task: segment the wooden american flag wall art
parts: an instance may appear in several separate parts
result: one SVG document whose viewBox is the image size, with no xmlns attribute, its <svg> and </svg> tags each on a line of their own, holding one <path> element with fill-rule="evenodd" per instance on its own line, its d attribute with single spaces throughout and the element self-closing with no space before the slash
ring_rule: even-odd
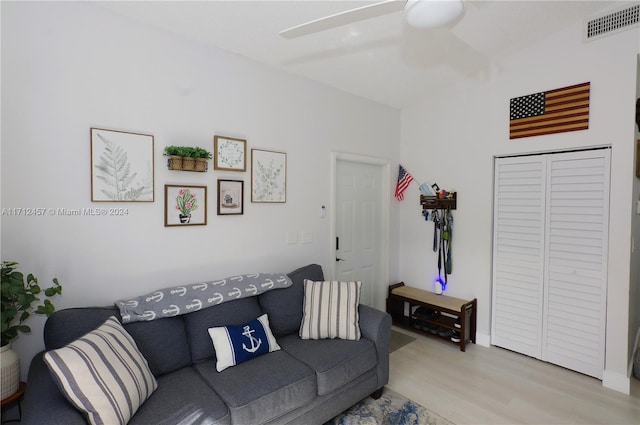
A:
<svg viewBox="0 0 640 425">
<path fill-rule="evenodd" d="M 509 138 L 512 139 L 588 129 L 589 125 L 590 82 L 584 83 L 510 99 L 510 115 Z"/>
</svg>

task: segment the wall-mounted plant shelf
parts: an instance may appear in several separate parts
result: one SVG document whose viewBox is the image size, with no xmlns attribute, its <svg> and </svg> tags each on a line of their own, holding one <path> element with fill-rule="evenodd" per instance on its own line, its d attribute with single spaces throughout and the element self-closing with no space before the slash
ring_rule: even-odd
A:
<svg viewBox="0 0 640 425">
<path fill-rule="evenodd" d="M 206 172 L 208 169 L 208 163 L 207 159 L 201 158 L 195 159 L 195 158 L 175 156 L 169 156 L 167 164 L 169 170 L 187 171 L 198 172 Z"/>
<path fill-rule="evenodd" d="M 206 172 L 208 168 L 208 164 L 207 160 L 213 158 L 212 153 L 202 148 L 196 147 L 170 146 L 166 146 L 164 150 L 164 155 L 169 157 L 168 162 L 168 168 L 171 170 Z"/>
<path fill-rule="evenodd" d="M 452 192 L 447 198 L 439 198 L 435 196 L 428 196 L 420 195 L 420 203 L 425 210 L 442 209 L 447 209 L 456 210 L 457 204 L 457 196 L 456 192 Z"/>
</svg>

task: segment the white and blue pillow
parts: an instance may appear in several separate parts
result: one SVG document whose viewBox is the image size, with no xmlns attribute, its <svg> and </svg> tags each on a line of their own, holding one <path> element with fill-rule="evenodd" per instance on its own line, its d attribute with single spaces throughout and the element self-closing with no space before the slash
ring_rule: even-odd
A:
<svg viewBox="0 0 640 425">
<path fill-rule="evenodd" d="M 219 373 L 227 368 L 241 363 L 270 352 L 281 350 L 269 327 L 269 321 L 266 313 L 256 319 L 244 325 L 236 326 L 213 327 L 208 329 L 209 334 L 212 340 L 217 358 L 216 369 Z"/>
</svg>

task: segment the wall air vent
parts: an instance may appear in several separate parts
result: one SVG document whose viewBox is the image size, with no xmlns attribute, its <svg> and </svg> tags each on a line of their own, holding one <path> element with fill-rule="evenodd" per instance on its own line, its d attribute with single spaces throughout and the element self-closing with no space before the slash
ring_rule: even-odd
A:
<svg viewBox="0 0 640 425">
<path fill-rule="evenodd" d="M 638 27 L 640 22 L 640 4 L 636 3 L 630 5 L 624 5 L 615 9 L 602 12 L 589 17 L 585 20 L 584 37 L 585 42 L 591 41 L 615 34 L 627 30 Z"/>
</svg>

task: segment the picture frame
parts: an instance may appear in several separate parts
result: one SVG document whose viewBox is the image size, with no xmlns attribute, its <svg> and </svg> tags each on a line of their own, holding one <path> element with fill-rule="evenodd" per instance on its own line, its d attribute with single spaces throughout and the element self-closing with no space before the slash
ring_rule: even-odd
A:
<svg viewBox="0 0 640 425">
<path fill-rule="evenodd" d="M 207 225 L 207 186 L 175 185 L 165 184 L 165 203 L 164 207 L 165 213 L 165 227 L 180 226 Z"/>
<path fill-rule="evenodd" d="M 251 202 L 258 203 L 286 203 L 286 187 L 287 157 L 287 153 L 258 149 L 251 149 L 252 162 L 251 177 Z"/>
<path fill-rule="evenodd" d="M 217 215 L 243 215 L 244 199 L 244 180 L 233 180 L 217 179 Z"/>
<path fill-rule="evenodd" d="M 215 135 L 214 138 L 214 170 L 226 171 L 245 172 L 246 170 L 246 140 L 235 138 Z"/>
<path fill-rule="evenodd" d="M 154 136 L 146 134 L 97 128 L 91 127 L 90 132 L 91 156 L 91 202 L 154 202 Z"/>
</svg>

